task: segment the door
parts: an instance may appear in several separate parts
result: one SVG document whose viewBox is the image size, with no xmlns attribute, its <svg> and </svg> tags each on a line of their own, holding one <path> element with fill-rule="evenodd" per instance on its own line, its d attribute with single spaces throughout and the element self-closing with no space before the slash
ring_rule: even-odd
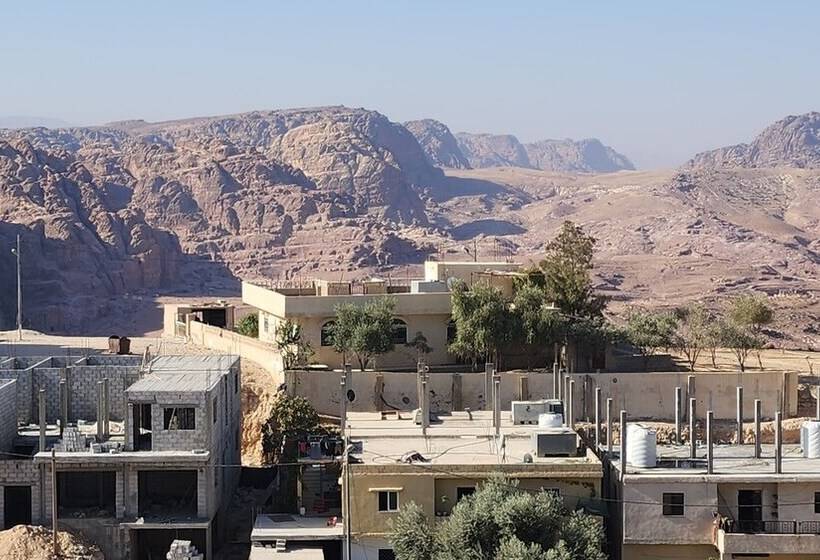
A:
<svg viewBox="0 0 820 560">
<path fill-rule="evenodd" d="M 3 507 L 4 515 L 4 528 L 9 529 L 20 524 L 30 525 L 32 517 L 31 504 L 31 486 L 4 486 L 4 503 Z"/>
<path fill-rule="evenodd" d="M 738 519 L 741 531 L 750 533 L 763 532 L 762 513 L 762 492 L 759 490 L 738 490 Z"/>
</svg>

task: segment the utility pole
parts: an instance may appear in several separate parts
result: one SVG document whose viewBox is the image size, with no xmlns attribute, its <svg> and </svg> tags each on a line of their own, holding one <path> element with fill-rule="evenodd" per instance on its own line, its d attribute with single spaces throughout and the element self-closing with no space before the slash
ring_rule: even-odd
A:
<svg viewBox="0 0 820 560">
<path fill-rule="evenodd" d="M 16 256 L 17 272 L 17 321 L 18 341 L 22 341 L 22 296 L 21 273 L 21 239 L 20 234 L 17 234 L 16 239 L 16 247 L 12 249 L 12 253 Z"/>
<path fill-rule="evenodd" d="M 343 465 L 343 471 L 345 475 L 344 493 L 345 501 L 345 510 L 343 518 L 345 533 L 345 543 L 344 560 L 352 560 L 351 524 L 350 497 L 351 488 L 350 485 L 350 464 L 349 455 L 354 446 L 347 444 L 344 450 Z M 346 436 L 343 436 L 346 444 L 348 440 Z"/>
</svg>

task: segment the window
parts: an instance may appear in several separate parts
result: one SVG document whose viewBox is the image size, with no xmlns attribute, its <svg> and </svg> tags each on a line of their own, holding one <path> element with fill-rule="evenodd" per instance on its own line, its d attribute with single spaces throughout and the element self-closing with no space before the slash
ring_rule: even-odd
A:
<svg viewBox="0 0 820 560">
<path fill-rule="evenodd" d="M 684 493 L 663 493 L 662 499 L 663 507 L 663 516 L 684 516 Z"/>
<path fill-rule="evenodd" d="M 456 322 L 452 319 L 448 321 L 446 329 L 446 338 L 448 345 L 454 342 L 456 338 Z"/>
<path fill-rule="evenodd" d="M 378 511 L 383 512 L 393 512 L 398 511 L 398 492 L 394 491 L 378 491 Z"/>
<path fill-rule="evenodd" d="M 266 333 L 270 332 L 269 331 L 269 320 L 267 315 L 264 315 L 263 320 L 263 331 Z"/>
<path fill-rule="evenodd" d="M 378 560 L 395 560 L 395 554 L 393 549 L 378 549 Z"/>
<path fill-rule="evenodd" d="M 818 514 L 820 513 L 820 492 L 815 492 L 814 495 L 814 511 L 817 515 Z"/>
<path fill-rule="evenodd" d="M 392 323 L 392 342 L 395 344 L 407 344 L 407 326 L 406 322 L 401 319 L 394 319 Z"/>
<path fill-rule="evenodd" d="M 233 378 L 234 382 L 234 394 L 238 394 L 239 390 L 239 376 L 238 372 L 234 374 Z"/>
<path fill-rule="evenodd" d="M 212 402 L 212 417 L 213 423 L 216 423 L 217 419 L 218 411 L 218 398 L 216 397 L 215 396 Z"/>
<path fill-rule="evenodd" d="M 463 498 L 475 494 L 475 487 L 458 487 L 456 492 L 457 496 L 457 502 Z"/>
<path fill-rule="evenodd" d="M 322 325 L 320 335 L 320 345 L 324 347 L 333 346 L 333 331 L 336 325 L 335 321 L 328 321 Z"/>
<path fill-rule="evenodd" d="M 195 409 L 192 407 L 176 407 L 174 408 L 164 408 L 164 430 L 195 430 Z"/>
</svg>

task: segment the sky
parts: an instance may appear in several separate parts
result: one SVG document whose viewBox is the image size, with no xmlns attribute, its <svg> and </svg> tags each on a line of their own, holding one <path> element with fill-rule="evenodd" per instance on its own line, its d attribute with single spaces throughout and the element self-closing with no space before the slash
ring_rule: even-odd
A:
<svg viewBox="0 0 820 560">
<path fill-rule="evenodd" d="M 481 1 L 244 1 L 28 2 L 0 0 L 0 117 L 28 115 L 59 119 L 79 126 L 136 118 L 152 121 L 266 109 L 341 104 L 378 110 L 396 121 L 435 117 L 457 131 L 511 133 L 523 140 L 596 137 L 630 157 L 640 169 L 680 165 L 697 152 L 752 139 L 765 126 L 785 116 L 820 109 L 820 44 L 817 33 L 820 2 L 688 1 L 485 2 Z"/>
</svg>

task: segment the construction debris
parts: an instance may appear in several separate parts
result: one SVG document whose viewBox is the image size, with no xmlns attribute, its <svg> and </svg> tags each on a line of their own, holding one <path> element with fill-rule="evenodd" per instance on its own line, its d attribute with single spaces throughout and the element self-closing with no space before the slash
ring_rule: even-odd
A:
<svg viewBox="0 0 820 560">
<path fill-rule="evenodd" d="M 167 560 L 203 560 L 204 555 L 198 552 L 195 546 L 188 540 L 174 540 L 171 544 L 169 551 L 166 556 Z"/>
</svg>

